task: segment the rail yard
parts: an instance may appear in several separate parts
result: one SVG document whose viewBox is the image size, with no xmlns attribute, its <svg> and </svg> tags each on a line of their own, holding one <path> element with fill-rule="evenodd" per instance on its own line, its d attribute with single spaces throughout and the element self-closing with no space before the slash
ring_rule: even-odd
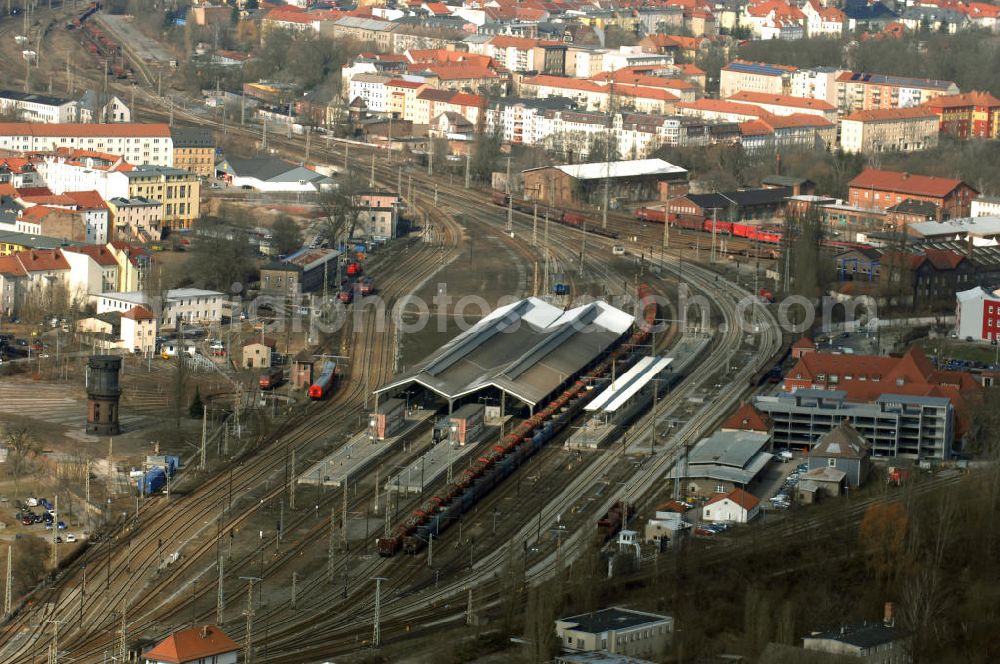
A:
<svg viewBox="0 0 1000 664">
<path fill-rule="evenodd" d="M 510 169 L 524 146 L 498 139 L 498 154 L 476 154 L 482 135 L 456 140 L 460 113 L 441 111 L 424 137 L 397 137 L 401 113 L 375 118 L 356 98 L 334 119 L 300 127 L 278 81 L 250 85 L 263 100 L 247 120 L 243 89 L 238 120 L 217 79 L 215 106 L 184 85 L 177 45 L 103 3 L 53 3 L 0 17 L 1 47 L 27 63 L 8 87 L 83 90 L 109 107 L 87 110 L 74 99 L 66 136 L 107 131 L 106 139 L 3 153 L 4 204 L 23 205 L 0 257 L 0 287 L 25 290 L 19 310 L 3 310 L 0 363 L 5 468 L 13 522 L 3 524 L 7 571 L 0 664 L 154 660 L 162 645 L 217 635 L 227 662 L 284 664 L 435 661 L 446 637 L 502 659 L 455 655 L 453 661 L 550 661 L 561 648 L 574 657 L 557 612 L 599 615 L 699 606 L 691 565 L 721 570 L 748 540 L 760 559 L 781 560 L 783 542 L 855 537 L 859 521 L 872 533 L 895 517 L 896 489 L 914 504 L 958 487 L 966 465 L 935 465 L 929 480 L 909 481 L 932 465 L 873 458 L 878 489 L 851 484 L 855 466 L 819 457 L 815 449 L 858 450 L 857 473 L 867 461 L 863 416 L 844 416 L 808 441 L 774 446 L 775 414 L 793 392 L 788 438 L 799 432 L 801 408 L 827 408 L 819 387 L 788 382 L 821 353 L 783 301 L 802 274 L 795 217 L 768 212 L 721 219 L 715 207 L 669 214 L 670 204 L 698 190 L 697 174 L 659 160 L 609 159 L 586 169 L 524 162 L 520 175 Z M 921 351 L 907 351 L 902 379 L 882 356 L 839 376 L 825 364 L 808 379 L 838 395 L 894 379 L 902 395 L 878 396 L 878 409 L 936 408 L 972 384 L 932 365 Z M 73 238 L 20 249 L 45 234 L 30 220 L 74 214 L 89 223 L 105 213 L 104 242 Z M 878 318 L 866 311 L 865 327 L 823 321 L 824 343 L 844 362 L 877 333 Z M 82 291 L 58 310 L 37 304 L 29 285 L 62 269 Z M 137 165 L 104 151 L 135 127 L 147 125 L 151 162 Z M 824 561 L 802 557 L 747 581 L 748 603 L 772 579 L 807 573 Z M 253 67 L 226 45 L 198 43 L 200 66 Z M 400 76 L 394 104 L 419 89 L 406 62 L 363 56 Z M 869 252 L 866 244 L 818 234 L 813 261 L 833 252 Z M 685 626 L 679 617 L 669 645 L 647 655 L 659 662 L 684 661 Z M 35 140 L 66 140 L 35 117 L 7 124 Z M 328 11 L 355 28 L 378 22 L 331 9 L 288 10 L 285 23 L 309 25 L 297 14 Z M 84 168 L 93 192 L 52 185 L 59 172 Z M 844 508 L 807 511 L 833 485 L 850 497 Z M 105 124 L 94 119 L 126 99 L 130 119 Z M 431 89 L 430 98 L 458 105 L 472 93 Z M 242 25 L 258 11 L 241 6 L 232 8 L 225 21 Z M 64 60 L 38 56 L 48 44 L 71 50 Z M 169 13 L 172 35 L 196 19 Z M 534 170 L 541 185 L 530 191 L 516 180 Z M 174 142 L 171 159 L 160 163 L 159 140 Z M 169 198 L 155 222 L 135 211 L 155 208 Z M 473 181 L 472 160 L 491 165 Z M 830 553 L 833 562 L 873 553 Z M 774 192 L 750 201 L 764 209 Z M 629 596 L 652 586 L 656 598 Z"/>
</svg>

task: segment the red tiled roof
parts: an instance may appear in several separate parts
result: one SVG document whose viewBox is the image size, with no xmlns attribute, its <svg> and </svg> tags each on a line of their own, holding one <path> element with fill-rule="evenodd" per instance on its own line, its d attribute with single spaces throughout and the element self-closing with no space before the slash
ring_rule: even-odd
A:
<svg viewBox="0 0 1000 664">
<path fill-rule="evenodd" d="M 615 81 L 617 91 L 619 84 L 635 84 L 648 87 L 682 90 L 693 90 L 697 87 L 688 80 L 643 74 L 628 70 L 632 68 L 627 68 L 611 72 L 603 72 L 593 76 L 590 80 L 601 81 Z"/>
<path fill-rule="evenodd" d="M 740 123 L 740 134 L 744 136 L 762 136 L 772 134 L 773 130 L 761 121 L 756 119 Z"/>
<path fill-rule="evenodd" d="M 766 433 L 770 431 L 770 419 L 751 404 L 745 403 L 722 423 L 721 429 L 726 430 L 749 431 L 756 431 Z"/>
<path fill-rule="evenodd" d="M 73 136 L 78 137 L 170 137 L 170 128 L 168 124 L 160 123 L 123 123 L 101 124 L 65 123 L 0 122 L 0 135 L 10 136 L 25 135 L 53 137 Z"/>
<path fill-rule="evenodd" d="M 906 108 L 874 109 L 854 112 L 842 119 L 850 121 L 870 122 L 900 120 L 927 118 L 937 118 L 936 112 L 930 108 L 916 107 L 910 107 Z"/>
<path fill-rule="evenodd" d="M 61 270 L 69 270 L 70 266 L 60 250 L 56 249 L 33 249 L 14 253 L 17 258 L 25 270 L 29 272 L 38 271 Z"/>
<path fill-rule="evenodd" d="M 395 87 L 400 88 L 417 89 L 427 84 L 423 82 L 417 82 L 398 79 L 394 79 L 386 82 L 386 87 Z"/>
<path fill-rule="evenodd" d="M 756 104 L 764 104 L 818 110 L 829 112 L 835 111 L 836 107 L 823 100 L 817 99 L 805 98 L 748 91 L 740 91 L 727 97 L 728 101 L 742 102 Z"/>
<path fill-rule="evenodd" d="M 96 190 L 85 191 L 65 192 L 64 196 L 68 197 L 77 204 L 79 208 L 84 210 L 103 209 L 107 207 L 104 200 Z"/>
<path fill-rule="evenodd" d="M 867 168 L 849 183 L 849 187 L 854 188 L 888 191 L 917 195 L 940 197 L 945 197 L 963 184 L 962 180 L 932 176 L 916 175 L 901 172 Z"/>
<path fill-rule="evenodd" d="M 830 127 L 835 126 L 835 123 L 821 116 L 800 113 L 783 116 L 776 115 L 768 113 L 757 119 L 772 129 L 779 129 L 797 127 Z"/>
<path fill-rule="evenodd" d="M 215 625 L 206 625 L 176 632 L 159 643 L 154 648 L 143 655 L 145 659 L 167 662 L 174 664 L 183 664 L 218 655 L 239 652 L 240 646 Z"/>
<path fill-rule="evenodd" d="M 764 109 L 756 105 L 713 99 L 704 98 L 691 102 L 683 102 L 677 105 L 679 109 L 690 109 L 694 110 L 743 115 L 749 117 L 760 117 L 769 114 Z"/>
<path fill-rule="evenodd" d="M 61 213 L 65 213 L 69 212 L 68 210 L 55 208 L 44 205 L 34 205 L 21 211 L 20 216 L 22 219 L 26 219 L 39 221 L 50 214 Z"/>
<path fill-rule="evenodd" d="M 48 194 L 46 195 L 23 195 L 19 196 L 20 200 L 26 203 L 31 203 L 37 206 L 43 206 L 47 205 L 52 206 L 75 207 L 76 201 L 65 194 Z"/>
<path fill-rule="evenodd" d="M 704 503 L 704 506 L 712 505 L 723 500 L 728 499 L 744 509 L 749 511 L 759 504 L 759 500 L 754 496 L 739 488 L 736 488 L 725 494 L 718 494 Z"/>
<path fill-rule="evenodd" d="M 72 251 L 76 253 L 82 253 L 88 255 L 98 264 L 104 266 L 108 266 L 117 265 L 117 261 L 112 253 L 105 246 L 97 245 L 81 245 L 76 247 L 65 249 L 68 251 Z"/>
<path fill-rule="evenodd" d="M 606 88 L 603 85 L 587 80 L 547 75 L 540 75 L 533 77 L 522 80 L 522 85 L 535 85 L 543 87 L 548 87 L 579 90 L 589 92 L 605 92 Z"/>
<path fill-rule="evenodd" d="M 28 196 L 48 196 L 54 193 L 47 187 L 25 187 L 23 188 L 17 189 L 17 195 L 22 198 Z"/>
<path fill-rule="evenodd" d="M 0 165 L 5 166 L 11 173 L 21 173 L 25 167 L 31 163 L 31 160 L 23 157 L 18 157 L 9 156 L 0 158 Z"/>
<path fill-rule="evenodd" d="M 793 349 L 815 349 L 816 345 L 814 341 L 810 338 L 804 335 L 794 342 L 791 347 Z"/>
<path fill-rule="evenodd" d="M 0 274 L 12 277 L 22 277 L 27 276 L 27 273 L 22 266 L 15 255 L 7 255 L 5 256 L 0 256 Z"/>
<path fill-rule="evenodd" d="M 662 512 L 673 512 L 682 514 L 690 510 L 685 504 L 675 500 L 671 500 L 656 506 L 655 511 Z"/>
<path fill-rule="evenodd" d="M 425 69 L 431 72 L 441 80 L 489 79 L 498 77 L 496 73 L 487 67 L 475 65 L 455 64 L 433 64 L 425 66 Z"/>
<path fill-rule="evenodd" d="M 981 106 L 989 107 L 993 108 L 1000 107 L 1000 99 L 998 99 L 988 92 L 972 91 L 955 95 L 941 95 L 933 98 L 925 102 L 924 106 L 934 109 L 974 107 Z"/>
<path fill-rule="evenodd" d="M 157 318 L 155 314 L 144 306 L 136 306 L 121 314 L 123 318 L 129 318 L 135 320 L 156 320 Z"/>
</svg>

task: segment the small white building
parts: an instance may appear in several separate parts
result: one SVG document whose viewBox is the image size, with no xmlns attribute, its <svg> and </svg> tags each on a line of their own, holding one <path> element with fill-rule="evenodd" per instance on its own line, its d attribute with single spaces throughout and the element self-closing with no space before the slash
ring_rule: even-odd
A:
<svg viewBox="0 0 1000 664">
<path fill-rule="evenodd" d="M 556 620 L 555 626 L 556 634 L 564 651 L 571 652 L 596 651 L 642 657 L 657 656 L 664 652 L 672 640 L 674 621 L 672 617 L 624 608 L 613 607 Z"/>
<path fill-rule="evenodd" d="M 146 664 L 237 664 L 241 647 L 217 626 L 208 624 L 175 632 L 159 643 L 141 657 Z"/>
<path fill-rule="evenodd" d="M 146 356 L 150 356 L 155 352 L 157 325 L 157 316 L 144 306 L 136 306 L 121 314 L 120 325 L 120 336 L 123 347 L 128 351 L 133 351 Z"/>
<path fill-rule="evenodd" d="M 956 293 L 956 333 L 959 339 L 971 339 L 977 341 L 1000 339 L 1000 297 L 995 293 L 991 293 L 978 286 L 971 289 Z"/>
<path fill-rule="evenodd" d="M 747 523 L 759 514 L 760 502 L 756 497 L 739 488 L 735 488 L 727 493 L 720 494 L 708 500 L 702 507 L 702 520 L 714 522 Z"/>
</svg>

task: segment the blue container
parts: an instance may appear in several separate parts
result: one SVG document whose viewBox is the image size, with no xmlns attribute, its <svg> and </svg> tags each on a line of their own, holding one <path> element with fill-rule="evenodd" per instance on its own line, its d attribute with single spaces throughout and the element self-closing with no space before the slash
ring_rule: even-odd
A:
<svg viewBox="0 0 1000 664">
<path fill-rule="evenodd" d="M 140 493 L 147 496 L 159 491 L 166 484 L 166 475 L 163 467 L 154 467 L 147 472 L 137 483 L 137 487 Z"/>
</svg>

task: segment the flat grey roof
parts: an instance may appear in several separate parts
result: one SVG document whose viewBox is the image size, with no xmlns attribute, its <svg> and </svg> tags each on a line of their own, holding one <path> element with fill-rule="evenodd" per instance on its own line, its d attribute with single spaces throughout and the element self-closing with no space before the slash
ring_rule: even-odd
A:
<svg viewBox="0 0 1000 664">
<path fill-rule="evenodd" d="M 449 400 L 459 398 L 487 388 L 496 388 L 533 407 L 618 340 L 633 325 L 634 317 L 603 302 L 597 301 L 566 311 L 537 298 L 529 298 L 496 309 L 469 329 L 456 337 L 413 368 L 377 390 L 380 394 L 416 383 Z"/>
<path fill-rule="evenodd" d="M 691 450 L 684 477 L 704 477 L 747 485 L 766 465 L 772 458 L 771 454 L 762 450 L 771 437 L 766 434 L 744 431 L 719 431 L 702 440 Z"/>
<path fill-rule="evenodd" d="M 561 619 L 557 622 L 566 624 L 569 629 L 593 634 L 597 634 L 613 630 L 629 629 L 643 625 L 657 623 L 669 620 L 669 616 L 664 616 L 620 608 L 612 607 Z"/>
</svg>

